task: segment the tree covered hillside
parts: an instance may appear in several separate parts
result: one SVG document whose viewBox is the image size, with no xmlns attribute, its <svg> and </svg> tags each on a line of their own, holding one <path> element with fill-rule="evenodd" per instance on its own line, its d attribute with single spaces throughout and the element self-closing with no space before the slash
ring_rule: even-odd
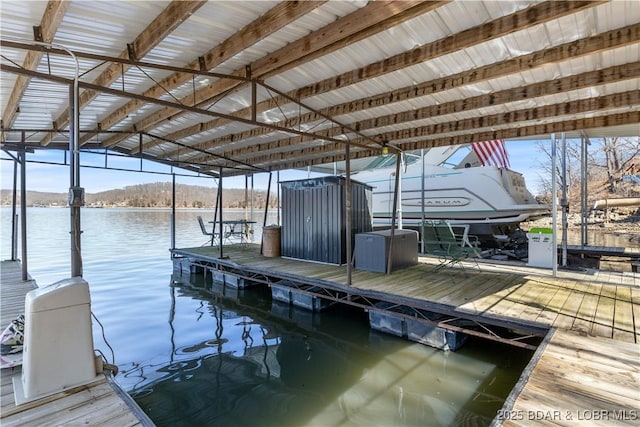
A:
<svg viewBox="0 0 640 427">
<path fill-rule="evenodd" d="M 154 207 L 158 208 L 171 207 L 172 184 L 164 182 L 128 186 L 123 188 L 96 193 L 86 193 L 85 198 L 85 206 L 114 207 Z M 180 184 L 176 184 L 176 208 L 214 208 L 217 196 L 217 188 Z M 51 193 L 31 191 L 27 191 L 27 206 L 67 206 L 67 193 Z M 223 208 L 245 208 L 245 189 L 223 189 Z M 254 190 L 253 204 L 254 208 L 264 208 L 266 200 L 266 192 L 262 190 Z M 2 205 L 12 205 L 12 190 L 2 189 L 0 196 Z M 269 205 L 274 208 L 277 204 L 276 197 L 272 193 Z M 247 205 L 250 205 L 251 192 L 246 193 Z M 18 191 L 18 203 L 21 196 Z"/>
</svg>

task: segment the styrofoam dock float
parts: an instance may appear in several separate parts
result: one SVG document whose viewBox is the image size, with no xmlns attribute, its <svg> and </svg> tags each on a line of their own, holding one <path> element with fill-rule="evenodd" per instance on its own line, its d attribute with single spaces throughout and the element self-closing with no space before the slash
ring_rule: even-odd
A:
<svg viewBox="0 0 640 427">
<path fill-rule="evenodd" d="M 271 285 L 272 298 L 277 301 L 279 301 L 315 312 L 321 311 L 331 306 L 334 302 L 306 293 L 292 287 L 285 285 L 280 286 L 276 285 Z M 311 287 L 307 289 L 312 292 L 317 288 Z"/>
<path fill-rule="evenodd" d="M 401 337 L 442 350 L 449 351 L 454 351 L 461 347 L 467 337 L 465 334 L 458 332 L 427 324 L 418 320 L 409 319 L 399 314 L 395 315 L 387 311 L 392 305 L 386 302 L 380 302 L 375 305 L 382 310 L 369 309 L 369 317 L 370 327 L 375 330 Z"/>
</svg>

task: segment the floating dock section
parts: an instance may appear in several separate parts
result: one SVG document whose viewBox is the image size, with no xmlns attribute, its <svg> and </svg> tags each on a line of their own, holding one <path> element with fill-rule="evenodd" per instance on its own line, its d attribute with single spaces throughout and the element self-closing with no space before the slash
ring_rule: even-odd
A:
<svg viewBox="0 0 640 427">
<path fill-rule="evenodd" d="M 275 300 L 314 312 L 319 312 L 331 306 L 334 302 L 321 298 L 314 295 L 320 290 L 316 287 L 310 286 L 302 289 L 289 285 L 281 283 L 280 285 L 272 285 L 271 288 L 272 298 Z"/>
<path fill-rule="evenodd" d="M 414 319 L 410 312 L 387 302 L 380 302 L 376 304 L 376 309 L 369 310 L 369 320 L 371 328 L 377 331 L 387 333 L 445 351 L 454 351 L 461 347 L 468 337 L 464 333 L 455 331 L 424 323 Z"/>
<path fill-rule="evenodd" d="M 622 273 L 597 270 L 571 271 L 562 269 L 554 278 L 549 270 L 497 262 L 479 262 L 481 270 L 450 268 L 436 273 L 437 259 L 421 256 L 417 265 L 388 274 L 357 270 L 353 272 L 351 287 L 346 284 L 345 266 L 323 264 L 277 257 L 267 258 L 260 255 L 258 248 L 230 248 L 224 250 L 229 258 L 219 260 L 214 248 L 188 248 L 173 250 L 174 263 L 198 266 L 206 270 L 220 270 L 267 286 L 284 289 L 282 298 L 291 300 L 291 294 L 284 291 L 309 293 L 321 299 L 357 306 L 369 311 L 372 328 L 420 342 L 429 340 L 442 348 L 456 348 L 467 334 L 534 350 L 534 356 L 511 395 L 493 421 L 493 426 L 564 425 L 636 425 L 640 419 L 639 397 L 640 383 L 640 276 L 632 271 Z M 288 306 L 280 304 L 285 312 Z"/>
</svg>

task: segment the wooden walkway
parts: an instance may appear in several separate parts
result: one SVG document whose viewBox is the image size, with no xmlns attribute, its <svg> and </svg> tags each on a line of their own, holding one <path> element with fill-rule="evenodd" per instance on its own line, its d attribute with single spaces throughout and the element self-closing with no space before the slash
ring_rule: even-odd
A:
<svg viewBox="0 0 640 427">
<path fill-rule="evenodd" d="M 38 426 L 89 425 L 148 426 L 153 424 L 145 414 L 136 406 L 132 398 L 122 391 L 109 375 L 91 384 L 70 389 L 42 399 L 15 407 L 12 376 L 21 373 L 20 367 L 2 369 L 0 388 L 0 422 L 1 426 Z M 33 280 L 22 282 L 20 262 L 2 261 L 0 266 L 1 318 L 3 328 L 20 314 L 24 313 L 24 302 L 26 293 L 37 287 Z"/>
<path fill-rule="evenodd" d="M 553 330 L 535 355 L 521 380 L 514 389 L 494 421 L 494 425 L 514 426 L 527 425 L 582 426 L 636 426 L 640 424 L 640 345 L 599 338 L 578 335 L 567 331 Z"/>
</svg>

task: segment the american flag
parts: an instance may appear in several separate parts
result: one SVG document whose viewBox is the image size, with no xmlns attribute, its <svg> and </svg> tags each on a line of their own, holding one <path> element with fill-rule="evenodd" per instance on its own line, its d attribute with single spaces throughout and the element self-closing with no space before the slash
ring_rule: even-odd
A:
<svg viewBox="0 0 640 427">
<path fill-rule="evenodd" d="M 504 140 L 500 139 L 501 140 L 493 140 L 473 143 L 472 148 L 484 167 L 492 165 L 500 167 L 509 168 L 510 166 L 509 159 Z"/>
</svg>

